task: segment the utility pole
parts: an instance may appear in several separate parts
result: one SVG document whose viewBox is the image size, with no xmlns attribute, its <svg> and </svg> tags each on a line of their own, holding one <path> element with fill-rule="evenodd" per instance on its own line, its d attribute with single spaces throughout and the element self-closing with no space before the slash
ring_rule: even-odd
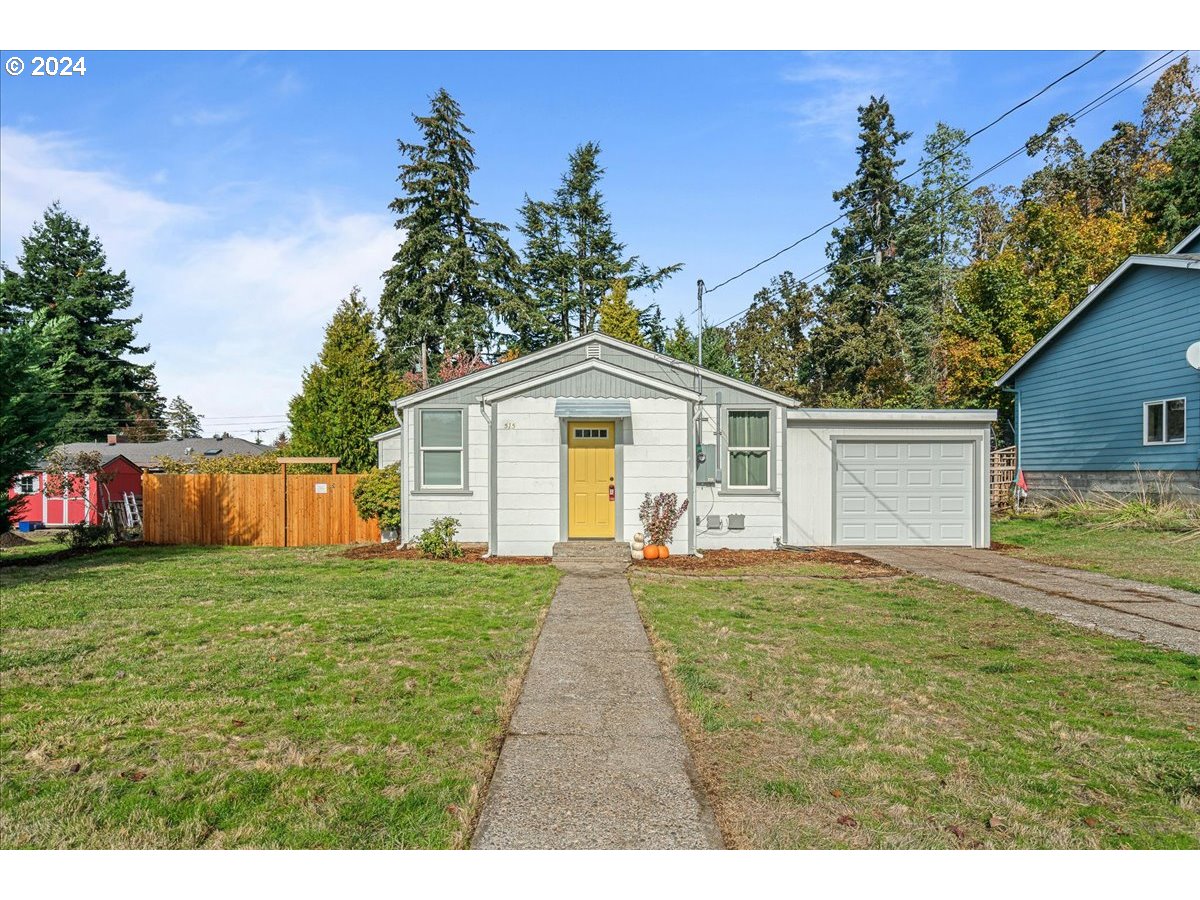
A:
<svg viewBox="0 0 1200 900">
<path fill-rule="evenodd" d="M 697 297 L 698 303 L 697 310 L 698 314 L 697 349 L 697 362 L 699 366 L 703 367 L 703 335 L 704 323 L 703 300 L 705 292 L 705 288 L 703 280 L 697 279 Z"/>
<path fill-rule="evenodd" d="M 255 443 L 260 445 L 263 443 L 261 437 L 264 432 L 268 430 L 264 428 L 259 428 L 257 429 L 251 429 L 251 432 L 255 434 Z"/>
</svg>

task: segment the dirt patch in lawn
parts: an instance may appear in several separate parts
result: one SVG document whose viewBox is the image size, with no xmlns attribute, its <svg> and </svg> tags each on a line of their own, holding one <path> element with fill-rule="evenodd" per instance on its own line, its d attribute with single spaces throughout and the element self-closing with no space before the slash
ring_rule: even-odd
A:
<svg viewBox="0 0 1200 900">
<path fill-rule="evenodd" d="M 0 548 L 6 548 L 32 545 L 33 542 L 12 531 L 0 534 Z"/>
<path fill-rule="evenodd" d="M 899 574 L 898 570 L 857 553 L 818 548 L 810 551 L 768 550 L 742 550 L 720 549 L 703 551 L 703 557 L 680 555 L 674 555 L 664 559 L 634 561 L 635 570 L 649 572 L 707 572 L 736 569 L 752 574 L 755 569 L 777 571 L 782 567 L 810 564 L 836 568 L 842 575 L 885 575 Z"/>
<path fill-rule="evenodd" d="M 347 559 L 362 560 L 390 559 L 439 561 L 427 556 L 419 549 L 404 548 L 397 542 L 353 546 L 343 554 Z M 550 557 L 486 557 L 487 544 L 462 544 L 463 555 L 443 562 L 525 565 L 548 565 L 551 561 Z"/>
</svg>

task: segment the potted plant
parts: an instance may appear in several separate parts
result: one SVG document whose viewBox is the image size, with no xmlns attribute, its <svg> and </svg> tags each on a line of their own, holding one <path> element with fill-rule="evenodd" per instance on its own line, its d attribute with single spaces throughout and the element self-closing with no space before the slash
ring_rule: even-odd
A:
<svg viewBox="0 0 1200 900">
<path fill-rule="evenodd" d="M 647 492 L 638 512 L 645 530 L 646 540 L 644 552 L 646 559 L 665 558 L 669 556 L 668 545 L 672 538 L 675 529 L 688 507 L 688 500 L 679 503 L 676 493 L 660 493 L 653 497 Z"/>
</svg>

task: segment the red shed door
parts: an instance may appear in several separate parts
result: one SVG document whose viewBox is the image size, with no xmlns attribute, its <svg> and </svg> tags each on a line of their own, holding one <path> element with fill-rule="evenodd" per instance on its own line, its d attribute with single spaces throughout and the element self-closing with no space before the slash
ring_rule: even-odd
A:
<svg viewBox="0 0 1200 900">
<path fill-rule="evenodd" d="M 85 520 L 86 508 L 86 493 L 90 486 L 90 475 L 83 479 L 73 478 L 64 479 L 62 494 L 49 495 L 45 496 L 45 525 L 50 526 L 61 526 L 77 524 Z"/>
</svg>

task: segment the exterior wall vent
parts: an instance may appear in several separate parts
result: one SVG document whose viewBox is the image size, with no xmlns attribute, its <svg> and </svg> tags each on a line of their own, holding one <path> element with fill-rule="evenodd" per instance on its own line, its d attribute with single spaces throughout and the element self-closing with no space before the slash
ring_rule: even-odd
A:
<svg viewBox="0 0 1200 900">
<path fill-rule="evenodd" d="M 586 347 L 586 358 L 593 359 L 599 359 L 601 356 L 601 345 L 597 343 L 593 343 Z"/>
<path fill-rule="evenodd" d="M 729 530 L 744 530 L 745 526 L 745 518 L 743 514 L 730 514 L 727 518 Z"/>
</svg>

